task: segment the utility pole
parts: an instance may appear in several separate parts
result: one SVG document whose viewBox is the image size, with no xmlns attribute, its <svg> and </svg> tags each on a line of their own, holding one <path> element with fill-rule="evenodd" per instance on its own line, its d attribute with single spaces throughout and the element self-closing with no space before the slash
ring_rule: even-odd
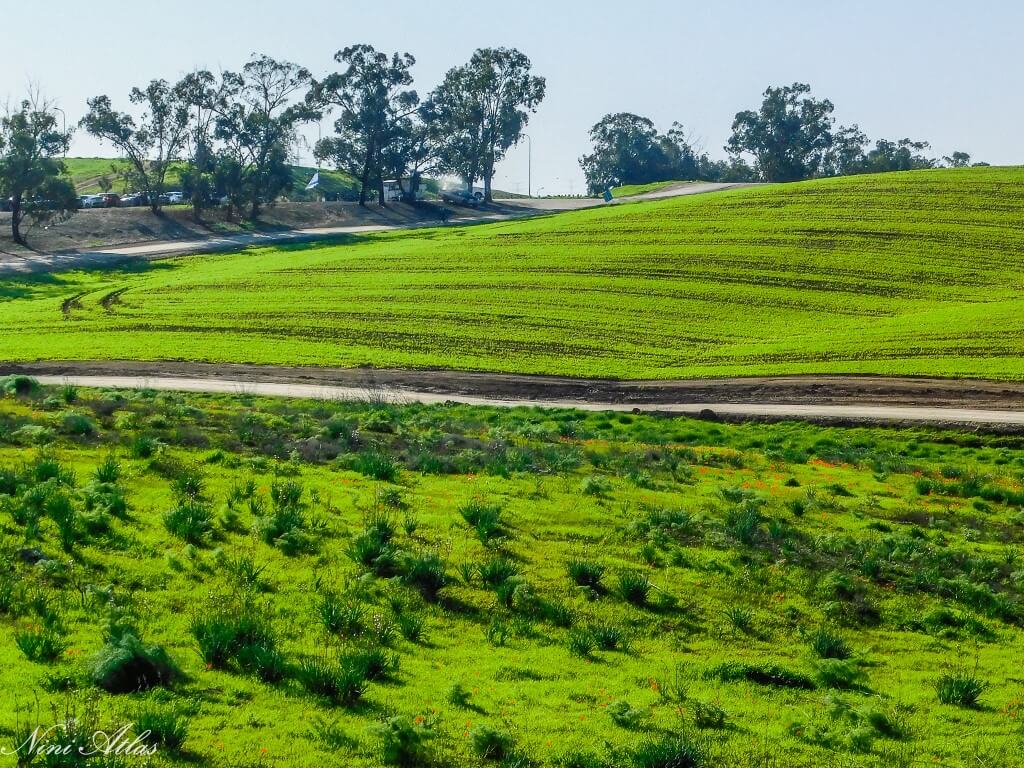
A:
<svg viewBox="0 0 1024 768">
<path fill-rule="evenodd" d="M 528 140 L 528 191 L 527 196 L 532 198 L 532 139 L 529 134 L 524 133 L 523 136 Z"/>
</svg>

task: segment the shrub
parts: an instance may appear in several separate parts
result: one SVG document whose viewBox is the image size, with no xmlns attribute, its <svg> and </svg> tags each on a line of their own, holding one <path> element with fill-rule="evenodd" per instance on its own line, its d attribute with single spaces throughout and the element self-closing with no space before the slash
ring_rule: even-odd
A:
<svg viewBox="0 0 1024 768">
<path fill-rule="evenodd" d="M 517 564 L 503 557 L 496 557 L 479 566 L 478 574 L 483 584 L 492 588 L 497 588 L 520 574 L 519 568 Z"/>
<path fill-rule="evenodd" d="M 820 628 L 810 636 L 810 647 L 819 658 L 843 660 L 848 659 L 852 656 L 852 651 L 843 637 L 825 628 Z"/>
<path fill-rule="evenodd" d="M 727 533 L 740 543 L 748 546 L 753 544 L 763 519 L 760 510 L 760 504 L 754 499 L 745 499 L 730 509 L 725 515 L 725 526 Z"/>
<path fill-rule="evenodd" d="M 62 417 L 60 429 L 66 434 L 81 437 L 93 435 L 96 431 L 96 428 L 94 424 L 88 417 L 81 414 L 73 413 L 67 413 Z"/>
<path fill-rule="evenodd" d="M 981 696 L 988 687 L 988 683 L 981 680 L 973 674 L 962 669 L 956 669 L 939 677 L 935 684 L 936 693 L 940 703 L 967 708 L 977 708 Z"/>
<path fill-rule="evenodd" d="M 600 497 L 607 495 L 611 489 L 611 483 L 605 478 L 593 475 L 587 477 L 581 482 L 580 491 L 585 495 Z"/>
<path fill-rule="evenodd" d="M 699 768 L 703 764 L 702 755 L 698 747 L 683 736 L 675 736 L 651 740 L 644 742 L 632 753 L 632 763 L 635 768 Z"/>
<path fill-rule="evenodd" d="M 347 637 L 355 637 L 361 635 L 365 630 L 363 621 L 365 616 L 365 608 L 356 601 L 343 601 L 335 595 L 328 593 L 322 597 L 318 607 L 318 611 L 322 624 L 329 634 Z"/>
<path fill-rule="evenodd" d="M 448 703 L 461 708 L 471 708 L 471 693 L 462 683 L 456 682 L 449 687 L 446 697 Z"/>
<path fill-rule="evenodd" d="M 396 716 L 379 725 L 372 728 L 371 732 L 381 739 L 380 759 L 386 765 L 392 765 L 410 768 L 431 764 L 431 755 L 427 742 L 431 735 L 430 731 L 422 724 L 412 722 L 408 717 Z"/>
<path fill-rule="evenodd" d="M 94 470 L 94 479 L 97 484 L 115 484 L 120 480 L 121 474 L 121 469 L 120 464 L 115 457 L 111 454 Z"/>
<path fill-rule="evenodd" d="M 31 377 L 23 375 L 11 375 L 0 379 L 0 390 L 7 396 L 27 397 L 36 395 L 40 391 L 40 386 L 37 380 Z"/>
<path fill-rule="evenodd" d="M 704 679 L 718 679 L 724 682 L 732 682 L 744 680 L 758 684 L 799 689 L 812 690 L 816 688 L 814 682 L 807 676 L 784 668 L 774 663 L 750 664 L 734 662 L 726 662 L 705 672 Z"/>
<path fill-rule="evenodd" d="M 628 648 L 628 640 L 624 631 L 614 625 L 608 624 L 596 624 L 590 626 L 589 630 L 594 639 L 596 644 L 599 649 L 608 651 L 625 650 Z"/>
<path fill-rule="evenodd" d="M 744 634 L 750 634 L 753 627 L 754 614 L 752 610 L 744 606 L 736 606 L 728 606 L 725 611 L 725 615 L 734 629 Z"/>
<path fill-rule="evenodd" d="M 397 623 L 401 634 L 407 641 L 415 643 L 420 643 L 424 641 L 425 637 L 425 620 L 421 615 L 410 613 L 402 613 L 397 618 Z"/>
<path fill-rule="evenodd" d="M 138 712 L 134 718 L 134 730 L 144 742 L 149 745 L 176 752 L 181 750 L 187 737 L 189 721 L 187 717 L 179 713 L 153 707 L 146 707 Z"/>
<path fill-rule="evenodd" d="M 360 668 L 351 664 L 342 664 L 332 663 L 323 658 L 302 660 L 297 671 L 297 680 L 309 692 L 327 699 L 332 705 L 352 705 L 361 698 L 366 688 L 366 680 Z"/>
<path fill-rule="evenodd" d="M 620 573 L 618 583 L 618 590 L 621 597 L 627 602 L 641 608 L 647 604 L 651 587 L 648 576 L 644 573 L 633 570 L 628 570 Z"/>
<path fill-rule="evenodd" d="M 850 661 L 830 658 L 826 658 L 817 663 L 816 674 L 818 682 L 821 686 L 846 690 L 863 688 L 866 681 L 866 673 Z"/>
<path fill-rule="evenodd" d="M 619 699 L 610 703 L 606 709 L 609 715 L 615 724 L 621 727 L 629 729 L 635 729 L 639 727 L 646 718 L 646 711 L 642 709 L 633 707 L 628 701 Z"/>
<path fill-rule="evenodd" d="M 183 500 L 163 515 L 163 521 L 166 528 L 173 535 L 191 544 L 200 545 L 206 542 L 211 536 L 213 529 L 213 515 L 211 507 L 193 498 Z"/>
<path fill-rule="evenodd" d="M 602 588 L 601 583 L 605 570 L 602 564 L 580 558 L 573 558 L 567 562 L 568 575 L 577 586 L 586 587 L 599 592 Z"/>
<path fill-rule="evenodd" d="M 48 627 L 35 627 L 15 633 L 15 643 L 28 660 L 35 662 L 52 662 L 61 656 L 68 645 L 54 628 Z"/>
<path fill-rule="evenodd" d="M 243 671 L 256 673 L 268 682 L 275 682 L 283 677 L 284 659 L 276 652 L 276 640 L 268 618 L 250 603 L 223 606 L 212 612 L 193 616 L 190 628 L 204 662 L 212 667 L 224 669 L 234 660 Z"/>
<path fill-rule="evenodd" d="M 595 639 L 588 629 L 575 629 L 570 632 L 568 636 L 568 647 L 571 654 L 583 658 L 588 658 L 595 649 L 597 644 Z"/>
<path fill-rule="evenodd" d="M 471 732 L 471 739 L 473 751 L 480 759 L 487 760 L 500 761 L 510 756 L 514 746 L 514 742 L 511 736 L 507 732 L 499 730 L 487 725 L 480 725 Z"/>
<path fill-rule="evenodd" d="M 422 595 L 429 599 L 434 599 L 440 590 L 446 586 L 447 580 L 444 563 L 436 552 L 422 552 L 417 554 L 407 556 L 405 563 L 405 571 L 402 578 L 405 583 L 419 590 Z"/>
<path fill-rule="evenodd" d="M 720 706 L 709 702 L 695 701 L 693 705 L 693 713 L 694 725 L 700 729 L 722 729 L 726 727 L 728 722 L 726 713 Z"/>
<path fill-rule="evenodd" d="M 153 456 L 159 449 L 161 445 L 160 441 L 156 438 L 148 435 L 138 435 L 132 441 L 129 446 L 129 451 L 133 458 L 140 459 L 147 459 Z"/>
<path fill-rule="evenodd" d="M 393 482 L 397 479 L 399 469 L 397 464 L 386 454 L 370 451 L 365 451 L 356 455 L 353 465 L 353 469 L 363 475 L 380 481 Z"/>
<path fill-rule="evenodd" d="M 158 645 L 145 645 L 133 631 L 123 631 L 116 637 L 110 638 L 91 664 L 90 675 L 93 682 L 102 689 L 112 693 L 126 693 L 148 689 L 155 686 L 168 686 L 181 677 L 181 671 L 162 647 Z"/>
<path fill-rule="evenodd" d="M 358 670 L 364 679 L 374 681 L 384 679 L 392 675 L 397 671 L 400 661 L 398 655 L 389 653 L 380 646 L 361 649 L 345 656 L 342 661 L 342 666 L 350 666 L 354 669 Z"/>
<path fill-rule="evenodd" d="M 473 500 L 459 508 L 459 512 L 469 525 L 473 527 L 480 541 L 486 546 L 493 539 L 501 533 L 502 513 L 501 507 L 497 505 L 488 505 L 476 500 Z"/>
</svg>

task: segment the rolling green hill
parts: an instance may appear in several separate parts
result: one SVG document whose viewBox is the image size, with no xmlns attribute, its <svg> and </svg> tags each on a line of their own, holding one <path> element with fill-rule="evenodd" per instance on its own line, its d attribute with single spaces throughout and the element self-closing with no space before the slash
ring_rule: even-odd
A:
<svg viewBox="0 0 1024 768">
<path fill-rule="evenodd" d="M 173 260 L 121 272 L 93 272 L 4 280 L 0 306 L 0 346 L 9 360 L 102 358 L 169 359 L 305 364 L 428 367 L 635 378 L 842 372 L 1024 378 L 1024 169 L 983 168 L 852 177 L 727 192 L 497 223 L 348 238 L 337 245 L 299 246 Z"/>
<path fill-rule="evenodd" d="M 123 184 L 118 181 L 116 167 L 120 160 L 108 158 L 65 158 L 65 164 L 68 175 L 79 194 L 93 194 L 101 191 L 99 181 L 104 175 L 114 184 L 112 191 L 119 192 L 123 191 Z M 331 197 L 338 196 L 342 199 L 352 199 L 358 196 L 355 180 L 347 174 L 333 170 L 322 169 L 320 190 Z M 288 195 L 294 199 L 312 198 L 316 195 L 303 193 L 304 188 L 317 169 L 303 166 L 291 166 L 293 181 L 293 191 Z M 181 183 L 178 169 L 173 166 L 167 171 L 166 188 L 171 189 L 179 187 Z"/>
</svg>

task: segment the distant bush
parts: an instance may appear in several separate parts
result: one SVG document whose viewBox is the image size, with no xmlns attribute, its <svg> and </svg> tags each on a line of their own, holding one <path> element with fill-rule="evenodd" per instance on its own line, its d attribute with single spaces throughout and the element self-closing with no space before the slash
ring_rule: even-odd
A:
<svg viewBox="0 0 1024 768">
<path fill-rule="evenodd" d="M 158 747 L 165 750 L 180 752 L 188 735 L 189 719 L 185 715 L 164 709 L 148 706 L 140 710 L 133 719 L 135 733 L 140 736 L 145 744 Z"/>
<path fill-rule="evenodd" d="M 460 507 L 459 512 L 467 523 L 474 528 L 481 543 L 486 545 L 501 532 L 502 514 L 501 506 L 486 504 L 477 500 L 473 500 Z"/>
<path fill-rule="evenodd" d="M 939 677 L 935 684 L 935 688 L 938 699 L 941 703 L 967 708 L 977 708 L 981 696 L 988 687 L 988 683 L 981 680 L 972 673 L 962 669 L 956 669 Z"/>
<path fill-rule="evenodd" d="M 386 765 L 400 766 L 404 768 L 415 768 L 431 764 L 432 758 L 428 744 L 431 734 L 428 728 L 403 716 L 396 716 L 379 725 L 375 726 L 370 731 L 381 740 L 380 760 Z"/>
<path fill-rule="evenodd" d="M 89 436 L 95 434 L 96 430 L 95 424 L 85 415 L 74 413 L 69 413 L 64 415 L 61 421 L 61 431 L 67 435 L 76 436 Z"/>
<path fill-rule="evenodd" d="M 646 710 L 634 707 L 626 700 L 621 699 L 611 702 L 605 709 L 615 724 L 626 729 L 636 729 L 643 723 L 647 716 Z"/>
<path fill-rule="evenodd" d="M 191 544 L 198 545 L 206 543 L 212 535 L 213 529 L 213 513 L 211 507 L 207 504 L 194 499 L 181 501 L 163 516 L 163 521 L 166 528 L 173 535 Z"/>
<path fill-rule="evenodd" d="M 816 664 L 816 679 L 822 687 L 846 690 L 863 689 L 865 685 L 867 677 L 864 671 L 851 661 L 831 658 L 824 658 Z"/>
<path fill-rule="evenodd" d="M 373 451 L 365 451 L 356 455 L 352 467 L 357 472 L 373 479 L 389 482 L 393 482 L 398 478 L 399 467 L 388 455 Z"/>
<path fill-rule="evenodd" d="M 439 591 L 445 587 L 448 580 L 444 563 L 436 552 L 427 551 L 409 555 L 405 558 L 402 578 L 405 583 L 419 590 L 422 595 L 429 599 L 435 599 Z"/>
<path fill-rule="evenodd" d="M 0 391 L 7 396 L 27 397 L 36 395 L 40 390 L 40 385 L 36 379 L 28 376 L 20 375 L 11 375 L 0 379 Z"/>
<path fill-rule="evenodd" d="M 479 759 L 494 761 L 501 761 L 510 756 L 514 747 L 514 742 L 511 736 L 505 731 L 496 729 L 487 725 L 482 725 L 473 729 L 471 733 L 471 739 L 473 751 Z"/>
<path fill-rule="evenodd" d="M 641 608 L 647 604 L 651 588 L 650 580 L 647 575 L 638 571 L 628 570 L 620 573 L 618 583 L 618 593 L 627 602 Z"/>
<path fill-rule="evenodd" d="M 323 658 L 302 660 L 297 671 L 297 680 L 308 692 L 324 698 L 333 705 L 347 706 L 356 703 L 362 696 L 366 689 L 366 679 L 361 668 L 351 663 L 343 664 L 329 661 Z"/>
<path fill-rule="evenodd" d="M 14 637 L 15 643 L 28 660 L 35 662 L 52 662 L 59 658 L 65 651 L 67 644 L 61 635 L 53 627 L 33 627 L 17 632 Z"/>
<path fill-rule="evenodd" d="M 750 664 L 735 662 L 726 662 L 706 671 L 704 675 L 705 679 L 717 679 L 724 682 L 747 681 L 762 685 L 810 690 L 816 689 L 814 682 L 806 675 L 792 671 L 773 663 Z"/>
<path fill-rule="evenodd" d="M 727 713 L 719 706 L 709 702 L 695 701 L 693 704 L 693 715 L 694 725 L 700 729 L 714 729 L 718 730 L 726 727 L 728 723 Z"/>
<path fill-rule="evenodd" d="M 318 607 L 318 612 L 322 623 L 327 632 L 333 635 L 351 638 L 361 635 L 365 630 L 364 621 L 366 610 L 361 604 L 353 600 L 344 601 L 329 592 L 322 597 Z"/>
<path fill-rule="evenodd" d="M 92 681 L 101 688 L 112 693 L 127 693 L 144 690 L 156 686 L 168 686 L 183 676 L 181 671 L 161 645 L 145 645 L 133 631 L 124 631 L 110 638 L 91 664 L 90 673 Z"/>
<path fill-rule="evenodd" d="M 595 649 L 597 645 L 596 640 L 589 630 L 581 628 L 570 631 L 567 642 L 568 648 L 572 655 L 582 658 L 589 658 L 591 654 Z"/>
<path fill-rule="evenodd" d="M 703 761 L 702 753 L 697 746 L 683 736 L 676 736 L 648 740 L 635 749 L 632 754 L 632 765 L 636 768 L 701 768 Z"/>
<path fill-rule="evenodd" d="M 570 579 L 578 586 L 590 588 L 595 591 L 599 591 L 603 588 L 601 582 L 606 568 L 599 563 L 581 558 L 571 558 L 566 565 Z"/>
</svg>

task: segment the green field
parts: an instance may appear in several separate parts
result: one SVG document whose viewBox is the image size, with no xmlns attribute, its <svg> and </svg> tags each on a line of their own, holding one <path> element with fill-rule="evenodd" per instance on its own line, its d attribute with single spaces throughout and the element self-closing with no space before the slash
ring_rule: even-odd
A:
<svg viewBox="0 0 1024 768">
<path fill-rule="evenodd" d="M 348 765 L 575 766 L 586 768 L 807 768 L 935 765 L 1006 768 L 1022 765 L 1024 577 L 1019 556 L 1024 530 L 1021 439 L 922 431 L 825 429 L 791 424 L 733 426 L 623 414 L 328 402 L 65 389 L 32 392 L 28 380 L 8 379 L 0 388 L 25 394 L 0 400 L 0 721 L 5 746 L 70 714 L 87 731 L 135 723 L 163 739 L 154 764 L 239 767 Z"/>
<path fill-rule="evenodd" d="M 643 194 L 660 190 L 670 186 L 688 183 L 683 181 L 663 181 L 644 184 L 624 185 L 612 188 L 612 197 L 619 198 Z"/>
<path fill-rule="evenodd" d="M 123 191 L 123 184 L 118 181 L 117 174 L 111 167 L 122 161 L 110 158 L 66 158 L 64 161 L 68 176 L 79 194 L 94 194 L 100 192 L 99 179 L 103 176 L 108 177 L 113 184 L 112 191 L 119 193 Z M 359 198 L 352 176 L 338 171 L 322 169 L 320 190 L 329 195 L 341 195 L 341 199 Z M 293 199 L 315 198 L 315 193 L 305 194 L 304 188 L 317 169 L 303 166 L 291 166 L 293 190 L 288 195 Z M 180 188 L 181 184 L 179 169 L 175 164 L 169 168 L 165 181 L 165 188 L 169 190 Z"/>
<path fill-rule="evenodd" d="M 345 366 L 444 368 L 633 378 L 816 373 L 909 374 L 1024 378 L 1024 169 L 974 169 L 855 177 L 732 191 L 559 214 L 524 220 L 347 238 L 335 245 L 303 245 L 170 260 L 123 270 L 64 273 L 0 281 L 0 348 L 7 360 L 70 359 L 161 359 Z"/>
</svg>

